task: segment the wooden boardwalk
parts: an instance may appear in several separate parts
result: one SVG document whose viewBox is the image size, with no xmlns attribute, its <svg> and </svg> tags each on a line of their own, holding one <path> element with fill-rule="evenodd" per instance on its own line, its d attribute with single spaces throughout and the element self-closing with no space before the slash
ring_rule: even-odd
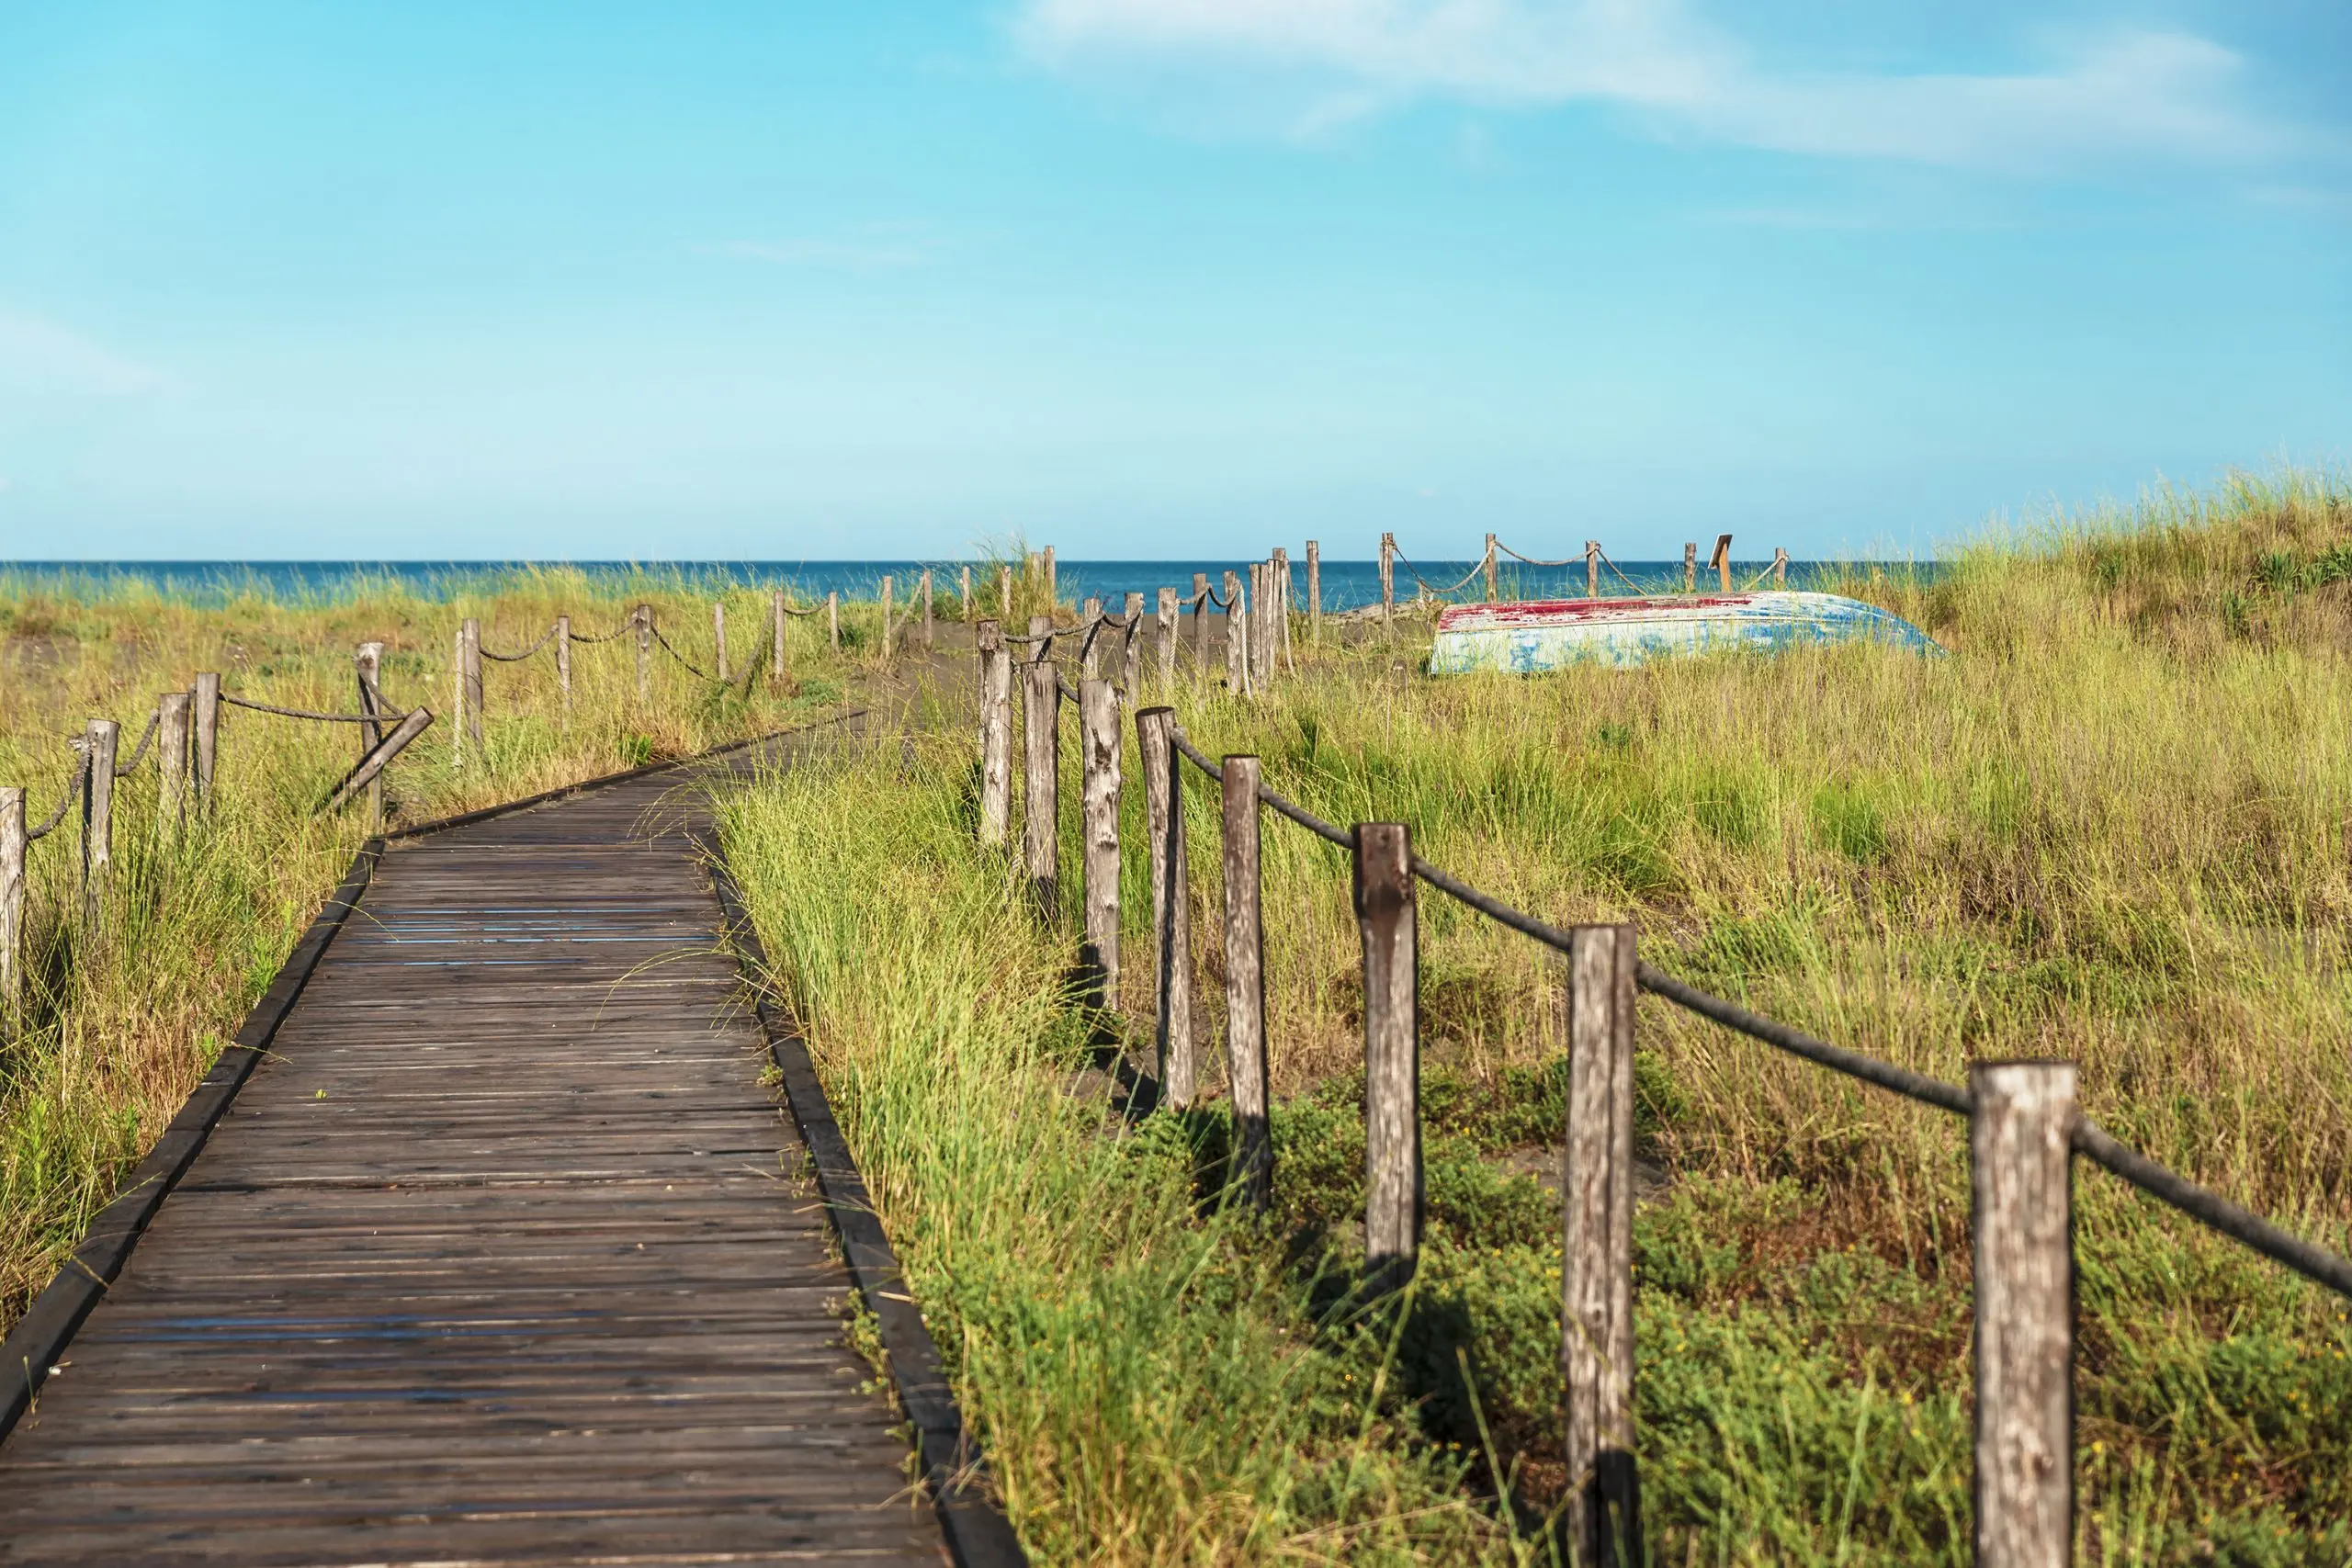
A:
<svg viewBox="0 0 2352 1568">
<path fill-rule="evenodd" d="M 910 1477 L 910 1450 L 867 1365 L 845 1348 L 840 1309 L 850 1289 L 791 1124 L 761 1085 L 764 1043 L 719 938 L 719 909 L 688 839 L 695 808 L 673 773 L 393 845 L 254 1075 L 0 1453 L 0 1562 L 468 1563 L 943 1562 L 939 1519 Z"/>
</svg>

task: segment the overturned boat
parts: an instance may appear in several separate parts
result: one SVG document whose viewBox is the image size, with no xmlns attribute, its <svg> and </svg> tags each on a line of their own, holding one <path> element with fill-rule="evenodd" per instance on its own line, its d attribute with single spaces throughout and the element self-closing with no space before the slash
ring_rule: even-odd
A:
<svg viewBox="0 0 2352 1568">
<path fill-rule="evenodd" d="M 1598 598 L 1454 606 L 1441 614 L 1429 669 L 1434 674 L 1482 671 L 1540 673 L 1582 660 L 1628 667 L 1659 658 L 1742 649 L 1773 653 L 1792 647 L 1866 640 L 1933 655 L 1943 651 L 1931 638 L 1900 616 L 1859 600 L 1820 592 L 1773 591 L 1758 592 L 1613 599 Z"/>
</svg>

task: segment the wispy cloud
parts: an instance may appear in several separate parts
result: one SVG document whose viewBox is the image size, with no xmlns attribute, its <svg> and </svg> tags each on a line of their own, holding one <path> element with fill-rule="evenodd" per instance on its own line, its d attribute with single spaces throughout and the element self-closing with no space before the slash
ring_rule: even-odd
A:
<svg viewBox="0 0 2352 1568">
<path fill-rule="evenodd" d="M 154 389 L 165 383 L 163 372 L 122 355 L 48 317 L 0 310 L 0 390 L 30 395 L 129 396 Z"/>
<path fill-rule="evenodd" d="M 1290 125 L 1302 135 L 1419 98 L 1441 96 L 1506 107 L 1593 102 L 1625 109 L 1657 134 L 1823 156 L 1900 160 L 1961 167 L 2041 169 L 2129 158 L 2230 164 L 2259 160 L 2281 151 L 2290 138 L 2241 103 L 2245 61 L 2218 42 L 2183 31 L 2117 30 L 2086 40 L 2033 68 L 2001 73 L 1807 72 L 1765 66 L 1749 45 L 1668 0 L 1024 0 L 1015 34 L 1032 58 L 1071 73 L 1249 74 L 1283 79 L 1296 95 Z"/>
<path fill-rule="evenodd" d="M 774 265 L 830 267 L 868 272 L 923 265 L 936 259 L 942 247 L 939 238 L 929 226 L 916 221 L 867 224 L 841 234 L 827 236 L 791 236 L 763 240 L 738 240 L 697 248 L 704 254 Z"/>
</svg>

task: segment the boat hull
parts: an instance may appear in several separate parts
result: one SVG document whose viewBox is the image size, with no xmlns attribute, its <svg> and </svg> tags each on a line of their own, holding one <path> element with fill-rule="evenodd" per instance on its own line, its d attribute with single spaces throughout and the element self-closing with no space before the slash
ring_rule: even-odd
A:
<svg viewBox="0 0 2352 1568">
<path fill-rule="evenodd" d="M 1459 606 L 1444 611 L 1438 624 L 1430 666 L 1431 674 L 1488 672 L 1539 673 L 1582 661 L 1629 667 L 1659 659 L 1740 649 L 1773 654 L 1792 648 L 1862 640 L 1933 655 L 1944 650 L 1910 623 L 1879 607 L 1838 595 L 1814 592 L 1771 592 L 1667 598 L 1574 600 Z"/>
</svg>

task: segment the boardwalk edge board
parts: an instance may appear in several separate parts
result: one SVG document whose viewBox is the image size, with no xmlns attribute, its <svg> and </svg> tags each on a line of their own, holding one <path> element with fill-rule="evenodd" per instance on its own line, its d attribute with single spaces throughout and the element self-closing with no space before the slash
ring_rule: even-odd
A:
<svg viewBox="0 0 2352 1568">
<path fill-rule="evenodd" d="M 820 1194 L 865 1307 L 876 1320 L 899 1404 L 917 1434 L 920 1457 L 952 1553 L 959 1568 L 1015 1568 L 1029 1562 L 1005 1515 L 989 1494 L 979 1448 L 964 1425 L 930 1330 L 906 1291 L 902 1269 L 882 1226 L 797 1025 L 771 1003 L 766 987 L 767 959 L 718 839 L 697 834 L 695 838 L 708 863 L 727 935 L 734 944 L 794 1120 L 813 1163 Z"/>
<path fill-rule="evenodd" d="M 75 1249 L 0 1345 L 0 1371 L 7 1385 L 0 1391 L 0 1439 L 5 1439 L 31 1406 L 40 1389 L 60 1361 L 76 1331 L 113 1282 L 161 1205 L 198 1156 L 210 1134 L 267 1050 L 334 938 L 367 888 L 385 848 L 385 838 L 376 836 L 362 845 L 345 874 L 226 1047 L 108 1205 L 96 1215 Z"/>
<path fill-rule="evenodd" d="M 385 841 L 398 841 L 468 826 L 563 800 L 576 795 L 667 772 L 688 768 L 721 756 L 865 716 L 869 710 L 860 707 L 803 725 L 723 743 L 684 757 L 669 759 L 578 782 L 471 811 L 392 829 L 384 835 Z"/>
</svg>

